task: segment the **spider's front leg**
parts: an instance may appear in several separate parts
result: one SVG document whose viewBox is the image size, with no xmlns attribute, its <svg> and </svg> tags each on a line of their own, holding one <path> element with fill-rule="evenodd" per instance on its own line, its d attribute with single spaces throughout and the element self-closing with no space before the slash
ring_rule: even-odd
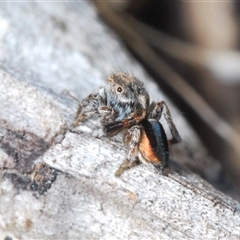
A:
<svg viewBox="0 0 240 240">
<path fill-rule="evenodd" d="M 98 92 L 99 93 L 91 94 L 81 101 L 77 112 L 75 117 L 75 121 L 72 126 L 75 128 L 82 122 L 83 122 L 91 118 L 97 117 L 101 117 L 101 122 L 102 124 L 111 120 L 114 116 L 114 111 L 110 108 L 107 105 L 107 96 L 105 88 L 101 87 Z"/>
<path fill-rule="evenodd" d="M 167 122 L 168 125 L 171 133 L 172 135 L 172 139 L 168 140 L 169 144 L 173 144 L 181 142 L 181 138 L 172 119 L 172 117 L 169 109 L 167 105 L 164 101 L 160 101 L 155 104 L 155 106 L 150 115 L 150 117 L 159 121 L 163 114 L 164 117 Z"/>
<path fill-rule="evenodd" d="M 122 163 L 117 171 L 116 170 L 115 176 L 119 177 L 124 171 L 136 166 L 140 164 L 140 162 L 137 156 L 138 152 L 138 147 L 141 135 L 141 130 L 139 126 L 137 125 L 135 125 L 130 128 L 129 128 L 127 133 L 124 138 L 124 142 L 129 145 L 129 151 L 127 157 L 127 159 Z"/>
</svg>

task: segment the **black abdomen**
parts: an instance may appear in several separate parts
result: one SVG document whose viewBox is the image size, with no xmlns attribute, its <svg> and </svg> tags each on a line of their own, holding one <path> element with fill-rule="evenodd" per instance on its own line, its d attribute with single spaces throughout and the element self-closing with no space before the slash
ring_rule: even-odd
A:
<svg viewBox="0 0 240 240">
<path fill-rule="evenodd" d="M 159 163 L 153 162 L 153 163 L 157 168 L 159 164 L 159 166 L 164 167 L 167 163 L 169 157 L 168 144 L 167 137 L 164 129 L 161 123 L 154 119 L 149 119 L 151 120 L 142 120 L 141 124 L 149 141 L 151 149 L 155 156 L 159 161 Z"/>
</svg>

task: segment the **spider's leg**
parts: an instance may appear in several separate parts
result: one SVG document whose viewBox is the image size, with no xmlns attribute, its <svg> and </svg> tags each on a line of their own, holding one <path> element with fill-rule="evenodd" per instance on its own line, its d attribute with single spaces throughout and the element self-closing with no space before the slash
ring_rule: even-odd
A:
<svg viewBox="0 0 240 240">
<path fill-rule="evenodd" d="M 172 137 L 173 138 L 169 140 L 169 144 L 173 144 L 181 142 L 181 138 L 172 119 L 172 117 L 169 109 L 167 105 L 164 101 L 159 101 L 161 102 L 157 102 L 151 114 L 152 118 L 156 119 L 158 122 L 162 116 L 163 115 L 169 127 Z"/>
<path fill-rule="evenodd" d="M 118 134 L 118 133 L 127 128 L 129 128 L 134 125 L 136 124 L 136 123 L 135 119 L 131 119 L 133 118 L 129 119 L 125 119 L 120 121 L 115 121 L 108 123 L 104 125 L 107 137 L 111 137 Z"/>
<path fill-rule="evenodd" d="M 116 170 L 115 176 L 120 176 L 124 171 L 140 164 L 140 162 L 137 156 L 138 150 L 138 145 L 140 140 L 141 134 L 141 130 L 139 126 L 137 125 L 133 125 L 128 131 L 124 139 L 125 143 L 127 143 L 129 146 L 129 151 L 127 157 L 127 159 L 122 163 L 117 171 Z"/>
<path fill-rule="evenodd" d="M 105 89 L 102 87 L 100 87 L 97 93 L 94 93 L 89 95 L 84 99 L 82 100 L 80 104 L 77 112 L 75 117 L 75 121 L 72 126 L 73 126 L 73 128 L 77 127 L 80 123 L 81 122 L 83 122 L 92 117 L 94 117 L 103 114 L 103 117 L 107 115 L 108 114 L 110 110 L 103 109 L 101 108 L 105 106 L 107 109 L 106 105 L 107 99 L 107 95 Z M 107 110 L 107 114 L 106 112 Z"/>
</svg>

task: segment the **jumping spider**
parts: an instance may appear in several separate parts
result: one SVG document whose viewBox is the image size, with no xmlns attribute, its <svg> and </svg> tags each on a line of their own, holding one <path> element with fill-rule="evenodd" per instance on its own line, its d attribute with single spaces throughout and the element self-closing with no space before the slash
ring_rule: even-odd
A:
<svg viewBox="0 0 240 240">
<path fill-rule="evenodd" d="M 83 99 L 78 110 L 73 127 L 77 127 L 79 123 L 94 117 L 100 117 L 102 127 L 103 135 L 110 137 L 117 135 L 121 131 L 125 130 L 124 137 L 124 141 L 129 147 L 127 158 L 120 166 L 114 175 L 120 176 L 124 171 L 141 163 L 151 163 L 158 169 L 163 169 L 167 164 L 169 156 L 168 148 L 168 144 L 179 143 L 181 139 L 173 121 L 168 107 L 164 101 L 149 103 L 149 95 L 144 86 L 143 82 L 131 75 L 124 73 L 114 73 L 106 81 L 106 88 L 100 87 L 98 93 L 90 94 L 87 98 Z M 159 122 L 162 116 L 164 116 L 172 135 L 172 139 L 168 140 L 162 124 Z"/>
</svg>

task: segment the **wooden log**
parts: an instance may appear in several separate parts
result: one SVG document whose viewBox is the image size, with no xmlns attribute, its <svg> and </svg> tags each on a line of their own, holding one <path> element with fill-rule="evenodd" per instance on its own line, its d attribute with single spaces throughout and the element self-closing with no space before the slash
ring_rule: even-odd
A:
<svg viewBox="0 0 240 240">
<path fill-rule="evenodd" d="M 152 99 L 169 101 L 137 62 L 129 54 L 114 33 L 107 28 L 98 17 L 94 7 L 90 2 L 72 3 L 24 3 L 18 4 L 2 3 L 0 8 L 1 42 L 0 98 L 1 102 L 0 127 L 0 168 L 0 239 L 7 239 L 127 239 L 217 239 L 239 239 L 240 223 L 239 203 L 217 191 L 197 175 L 172 164 L 168 177 L 161 174 L 150 165 L 141 165 L 124 173 L 119 179 L 114 176 L 115 171 L 125 158 L 127 149 L 122 143 L 120 138 L 95 138 L 89 133 L 79 132 L 78 134 L 68 131 L 73 121 L 79 102 L 63 92 L 67 91 L 80 99 L 97 89 L 111 72 L 120 70 L 130 72 L 144 81 Z M 194 134 L 174 107 L 170 104 L 176 124 L 185 143 L 173 149 L 171 157 L 175 160 L 190 158 L 186 148 L 201 152 L 203 148 Z M 44 186 L 32 186 L 32 180 L 41 175 L 41 169 L 33 169 L 37 164 L 45 164 L 48 176 L 44 176 Z M 56 172 L 53 168 L 61 172 Z"/>
</svg>

